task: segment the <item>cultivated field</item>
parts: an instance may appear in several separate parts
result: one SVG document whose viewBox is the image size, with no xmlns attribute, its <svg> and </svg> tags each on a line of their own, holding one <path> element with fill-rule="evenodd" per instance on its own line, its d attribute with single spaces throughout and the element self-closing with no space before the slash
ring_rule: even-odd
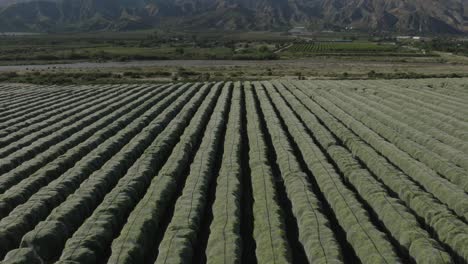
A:
<svg viewBox="0 0 468 264">
<path fill-rule="evenodd" d="M 353 56 L 363 57 L 361 56 L 376 57 L 434 57 L 434 54 L 427 54 L 422 52 L 415 48 L 410 49 L 408 48 L 400 47 L 394 44 L 387 44 L 383 43 L 381 44 L 373 42 L 312 42 L 310 43 L 296 43 L 292 45 L 283 52 L 284 55 L 317 56 L 331 56 L 346 57 Z"/>
<path fill-rule="evenodd" d="M 364 81 L 283 81 L 200 83 L 149 85 L 53 86 L 13 85 L 0 85 L 0 258 L 6 263 L 88 263 L 247 263 L 467 263 L 468 256 L 468 79 L 424 80 Z"/>
<path fill-rule="evenodd" d="M 317 42 L 315 43 L 299 43 L 292 45 L 289 49 L 289 51 L 298 52 L 352 52 L 362 52 L 366 53 L 375 52 L 394 51 L 398 48 L 394 45 L 384 44 L 380 45 L 376 43 L 371 42 L 367 43 L 351 42 Z"/>
</svg>

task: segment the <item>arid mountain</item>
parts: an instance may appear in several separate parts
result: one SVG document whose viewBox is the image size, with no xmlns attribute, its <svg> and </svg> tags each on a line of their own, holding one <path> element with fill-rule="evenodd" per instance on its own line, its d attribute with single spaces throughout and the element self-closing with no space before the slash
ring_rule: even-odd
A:
<svg viewBox="0 0 468 264">
<path fill-rule="evenodd" d="M 301 25 L 319 29 L 328 29 L 352 27 L 358 29 L 376 31 L 451 33 L 466 32 L 468 9 L 468 0 L 0 0 L 0 30 L 5 31 L 31 30 L 38 31 L 99 30 L 126 30 L 153 27 L 243 29 L 259 30 L 285 28 Z"/>
</svg>

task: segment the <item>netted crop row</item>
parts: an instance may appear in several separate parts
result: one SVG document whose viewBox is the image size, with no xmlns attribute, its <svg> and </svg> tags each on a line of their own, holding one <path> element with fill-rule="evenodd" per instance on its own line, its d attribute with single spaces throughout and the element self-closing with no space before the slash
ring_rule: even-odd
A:
<svg viewBox="0 0 468 264">
<path fill-rule="evenodd" d="M 301 154 L 307 167 L 312 173 L 318 186 L 330 205 L 340 225 L 346 230 L 353 230 L 353 233 L 348 233 L 347 238 L 360 260 L 364 263 L 396 263 L 400 261 L 392 245 L 383 233 L 376 228 L 370 220 L 366 211 L 356 198 L 352 191 L 347 188 L 340 179 L 340 177 L 318 147 L 314 144 L 314 140 L 307 134 L 302 124 L 295 119 L 290 109 L 283 104 L 276 105 L 279 114 L 284 114 L 283 119 L 289 133 L 298 146 L 298 150 Z M 267 122 L 269 129 L 273 135 L 273 141 L 275 145 L 277 144 L 276 152 L 281 153 L 280 151 L 288 150 L 289 155 L 282 156 L 278 156 L 280 167 L 283 167 L 282 175 L 287 175 L 300 170 L 299 164 L 295 161 L 292 148 L 280 124 L 280 119 L 274 113 L 272 106 L 268 102 L 264 89 L 259 89 L 261 98 L 260 102 L 264 101 L 266 111 L 271 112 L 270 117 L 266 116 Z M 265 84 L 270 89 L 272 89 L 270 82 Z"/>
<path fill-rule="evenodd" d="M 360 165 L 359 161 L 355 159 L 352 153 L 343 147 L 329 130 L 321 124 L 314 114 L 298 101 L 290 91 L 282 85 L 277 83 L 276 86 L 276 91 L 271 91 L 272 96 L 277 105 L 282 105 L 289 104 L 296 114 L 301 118 L 303 123 L 313 134 L 316 137 L 317 141 L 339 168 L 345 180 L 351 183 L 359 194 L 375 213 L 391 234 L 411 257 L 419 263 L 451 263 L 451 258 L 438 243 L 431 238 L 427 231 L 420 227 L 418 220 L 406 207 L 401 204 L 399 200 L 394 198 L 388 193 L 383 185 L 374 178 L 368 170 Z M 284 119 L 299 122 L 289 111 L 280 111 L 285 115 Z M 290 89 L 294 89 L 291 84 L 285 83 Z M 280 99 L 277 93 L 281 94 L 282 99 Z"/>
<path fill-rule="evenodd" d="M 166 94 L 155 91 L 147 91 L 148 94 L 138 97 L 133 97 L 134 101 L 126 104 L 127 107 L 123 107 L 110 114 L 98 120 L 94 123 L 59 143 L 50 147 L 44 151 L 36 154 L 33 158 L 23 162 L 14 168 L 3 174 L 0 180 L 0 193 L 4 193 L 9 188 L 24 179 L 29 177 L 34 178 L 43 173 L 53 177 L 53 175 L 57 175 L 71 167 L 88 152 L 93 148 L 116 132 L 115 125 L 122 125 L 122 123 L 115 121 L 119 118 L 132 110 L 132 107 L 137 107 L 139 102 L 141 105 L 140 97 L 147 98 L 151 98 L 154 94 L 158 94 L 154 101 L 150 99 L 150 105 L 145 104 L 147 108 L 151 107 L 151 103 L 155 104 L 165 95 L 167 95 L 170 91 L 169 89 Z M 126 120 L 123 122 L 130 122 L 130 120 Z M 112 122 L 115 122 L 111 127 Z"/>
<path fill-rule="evenodd" d="M 0 89 L 2 92 L 2 98 L 0 104 L 0 113 L 6 111 L 10 110 L 16 104 L 21 105 L 26 102 L 30 103 L 32 99 L 33 101 L 37 98 L 39 98 L 47 96 L 48 91 L 32 90 L 28 90 L 26 91 L 22 89 L 14 89 L 13 86 L 9 87 L 2 86 Z"/>
<path fill-rule="evenodd" d="M 148 146 L 144 151 L 120 179 L 115 187 L 108 193 L 90 216 L 86 214 L 82 215 L 77 219 L 85 220 L 67 241 L 60 257 L 59 263 L 77 262 L 88 263 L 101 263 L 109 256 L 112 240 L 117 237 L 131 212 L 144 195 L 152 180 L 156 176 L 159 169 L 166 161 L 172 149 L 176 145 L 194 113 L 205 98 L 208 91 L 206 87 L 204 89 L 196 91 L 192 88 L 190 92 L 186 93 L 179 98 L 157 118 L 153 121 L 155 126 L 143 131 L 157 137 L 153 140 L 142 139 Z M 97 204 L 91 199 L 80 206 L 84 210 L 88 208 L 94 208 L 89 203 Z M 120 162 L 126 163 L 128 158 L 124 157 Z M 94 193 L 90 193 L 86 196 L 95 195 Z M 111 178 L 114 173 L 110 173 Z M 106 183 L 106 179 L 101 179 Z"/>
<path fill-rule="evenodd" d="M 404 114 L 409 115 L 426 123 L 431 126 L 443 131 L 448 134 L 456 138 L 456 142 L 451 145 L 458 148 L 468 154 L 468 149 L 467 145 L 468 139 L 468 124 L 460 121 L 452 117 L 447 116 L 438 112 L 431 110 L 427 111 L 421 107 L 414 106 L 413 103 L 409 105 L 399 100 L 394 100 L 392 97 L 387 99 L 382 99 L 401 106 L 399 108 Z M 463 144 L 458 145 L 457 143 L 461 141 Z"/>
<path fill-rule="evenodd" d="M 453 130 L 460 130 L 458 131 L 454 131 L 448 130 L 447 133 L 458 132 L 462 132 L 466 137 L 466 131 L 468 130 L 468 126 L 467 122 L 460 118 L 460 114 L 455 111 L 449 110 L 408 97 L 392 91 L 391 90 L 379 89 L 375 95 L 382 97 L 393 102 L 397 102 L 403 104 L 413 111 L 413 113 L 419 113 L 422 115 L 426 115 L 436 117 L 435 119 L 424 121 L 433 124 L 443 129 L 447 125 L 456 128 Z M 405 108 L 400 110 L 407 112 Z"/>
<path fill-rule="evenodd" d="M 8 112 L 0 123 L 0 256 L 2 263 L 264 263 L 468 263 L 468 165 L 467 150 L 468 124 L 464 119 L 468 85 L 463 80 L 383 80 L 218 82 L 155 85 L 45 86 L 0 85 L 0 113 Z M 31 113 L 26 111 L 28 105 L 33 105 Z"/>
<path fill-rule="evenodd" d="M 432 101 L 436 104 L 442 102 L 453 109 L 452 113 L 459 114 L 459 119 L 464 114 L 468 113 L 468 109 L 465 108 L 467 99 L 468 101 L 468 96 L 466 83 L 466 79 L 452 79 L 445 81 L 447 79 L 424 79 L 417 82 L 409 82 L 409 85 L 402 82 L 398 82 L 398 87 L 403 87 L 415 93 L 418 93 L 413 96 L 418 98 L 422 95 L 427 95 L 431 97 Z M 425 92 L 424 94 L 421 94 L 421 90 Z"/>
<path fill-rule="evenodd" d="M 458 102 L 466 102 L 467 99 L 468 101 L 468 96 L 466 92 L 466 90 L 460 90 L 456 89 L 456 85 L 451 84 L 450 86 L 446 83 L 444 84 L 443 84 L 438 87 L 433 84 L 422 84 L 422 88 L 428 90 L 429 90 L 434 94 L 436 95 L 440 94 L 448 96 L 453 100 L 457 101 Z"/>
<path fill-rule="evenodd" d="M 107 193 L 113 188 L 130 167 L 151 143 L 161 130 L 160 121 L 170 117 L 158 117 L 162 110 L 167 107 L 159 105 L 159 107 L 152 110 L 156 110 L 154 116 L 151 110 L 139 118 L 128 127 L 118 134 L 116 138 L 112 138 L 102 144 L 102 148 L 91 153 L 72 169 L 42 189 L 27 202 L 19 207 L 25 207 L 26 213 L 17 212 L 16 217 L 21 218 L 34 218 L 36 221 L 23 226 L 22 231 L 31 230 L 37 222 L 47 217 L 45 221 L 41 222 L 31 231 L 22 238 L 21 246 L 35 249 L 36 254 L 44 260 L 50 260 L 58 258 L 66 240 L 92 212 L 99 204 Z M 187 92 L 184 87 L 180 90 L 193 96 L 193 91 Z M 48 246 L 46 249 L 39 246 L 45 242 Z M 10 254 L 22 254 L 16 250 Z M 177 97 L 167 98 L 173 102 Z M 83 171 L 83 166 L 91 169 Z M 103 164 L 106 163 L 101 167 L 99 163 Z M 64 232 L 63 227 L 67 228 Z"/>
<path fill-rule="evenodd" d="M 464 93 L 457 93 L 456 91 L 445 89 L 433 89 L 426 85 L 422 86 L 413 86 L 409 87 L 410 89 L 415 90 L 424 90 L 426 94 L 429 94 L 437 98 L 442 98 L 446 100 L 446 102 L 451 103 L 455 103 L 459 105 L 460 106 L 464 106 L 462 105 L 466 104 L 466 100 L 468 100 L 468 96 Z"/>
<path fill-rule="evenodd" d="M 373 147 L 378 151 L 424 187 L 427 191 L 431 193 L 441 201 L 446 204 L 461 217 L 467 220 L 468 214 L 468 203 L 467 194 L 458 187 L 436 174 L 425 165 L 413 159 L 406 153 L 400 150 L 392 144 L 384 140 L 376 133 L 356 120 L 348 114 L 337 107 L 329 101 L 313 93 L 309 90 L 301 87 L 301 90 L 341 121 L 361 138 Z"/>
<path fill-rule="evenodd" d="M 468 109 L 465 109 L 466 102 L 458 102 L 457 100 L 453 100 L 453 98 L 448 98 L 444 96 L 439 94 L 440 95 L 431 94 L 430 91 L 427 91 L 419 89 L 414 89 L 414 87 L 406 88 L 396 87 L 394 86 L 389 88 L 403 95 L 406 95 L 419 100 L 422 100 L 427 103 L 441 107 L 450 111 L 457 112 L 455 113 L 465 114 L 464 120 L 467 121 L 466 115 L 468 114 Z"/>
<path fill-rule="evenodd" d="M 298 222 L 299 238 L 304 247 L 305 252 L 309 260 L 318 263 L 342 263 L 342 259 L 340 246 L 336 240 L 329 222 L 323 212 L 322 206 L 325 206 L 313 192 L 313 185 L 310 183 L 307 175 L 303 170 L 295 154 L 292 146 L 288 139 L 286 134 L 281 125 L 280 120 L 268 98 L 264 88 L 261 84 L 257 83 L 256 90 L 269 135 L 271 138 L 273 147 L 276 153 L 276 160 L 283 179 L 288 197 L 291 201 L 293 208 L 293 212 Z M 263 83 L 269 85 L 269 83 Z"/>
<path fill-rule="evenodd" d="M 50 105 L 54 104 L 55 100 L 59 100 L 60 98 L 69 97 L 70 92 L 65 89 L 47 93 L 41 93 L 36 97 L 28 97 L 18 101 L 12 100 L 7 103 L 3 104 L 3 111 L 0 112 L 0 123 L 6 120 L 9 118 L 13 118 L 19 116 L 18 113 L 24 114 L 25 111 L 34 111 Z"/>
<path fill-rule="evenodd" d="M 154 114 L 150 112 L 145 114 L 129 127 L 123 129 L 114 137 L 109 138 L 98 148 L 87 155 L 71 169 L 62 174 L 58 173 L 50 175 L 46 170 L 34 177 L 28 178 L 15 187 L 16 191 L 8 190 L 2 197 L 2 209 L 8 212 L 14 203 L 22 205 L 17 207 L 5 218 L 0 221 L 0 236 L 11 238 L 8 240 L 0 240 L 6 242 L 0 246 L 2 256 L 10 249 L 18 244 L 23 234 L 33 228 L 35 224 L 47 217 L 50 211 L 76 190 L 85 179 L 90 178 L 94 175 L 105 176 L 106 172 L 116 178 L 127 170 L 133 160 L 137 159 L 138 153 L 142 153 L 158 132 L 163 130 L 157 121 L 166 120 L 171 116 L 161 116 L 170 109 L 178 107 L 185 98 L 176 98 L 187 90 L 183 88 L 166 97 L 166 101 L 154 107 Z M 77 210 L 83 212 L 83 207 L 67 207 L 65 202 L 59 213 L 68 213 L 66 209 Z M 86 198 L 93 198 L 93 202 L 98 200 L 96 189 L 88 188 L 87 191 L 95 190 Z M 78 221 L 76 214 L 68 223 Z M 131 141 L 121 152 L 117 152 L 131 140 Z M 193 88 L 191 92 L 187 92 L 186 97 L 194 93 Z M 111 161 L 102 166 L 109 158 Z M 50 182 L 45 188 L 39 188 Z M 132 137 L 141 132 L 137 138 Z M 106 182 L 107 186 L 111 186 L 110 182 Z M 92 208 L 87 204 L 88 211 Z M 56 166 L 57 170 L 60 170 L 60 166 Z M 73 196 L 66 201 L 72 200 Z M 59 175 L 61 176 L 54 180 Z"/>
<path fill-rule="evenodd" d="M 14 132 L 22 128 L 45 120 L 63 113 L 64 112 L 75 108 L 82 105 L 86 102 L 91 100 L 95 96 L 103 96 L 114 89 L 105 90 L 107 89 L 98 89 L 94 90 L 73 93 L 70 95 L 70 99 L 59 102 L 49 107 L 42 108 L 36 111 L 28 111 L 27 113 L 23 114 L 16 118 L 10 118 L 6 121 L 2 122 L 0 126 L 0 136 L 4 137 L 5 136 Z M 56 116 L 54 119 L 58 121 Z M 121 89 L 125 89 L 122 86 Z"/>
<path fill-rule="evenodd" d="M 1 84 L 0 85 L 0 92 L 1 94 L 5 94 L 18 93 L 18 92 L 23 93 L 32 93 L 36 92 L 41 89 L 35 85 L 29 84 L 20 84 L 3 83 Z M 33 87 L 37 89 L 24 89 L 27 88 L 33 88 Z"/>
<path fill-rule="evenodd" d="M 14 83 L 16 84 L 7 83 L 4 83 L 0 84 L 0 93 L 3 94 L 9 94 L 7 95 L 16 94 L 24 95 L 31 94 L 35 94 L 38 92 L 43 92 L 54 89 L 53 86 L 40 86 L 29 84 L 22 84 Z"/>
<path fill-rule="evenodd" d="M 25 89 L 19 85 L 17 84 L 13 84 L 4 83 L 0 84 L 0 95 L 10 97 L 16 95 L 25 96 L 33 94 L 38 94 L 40 91 L 40 89 Z"/>
<path fill-rule="evenodd" d="M 464 155 L 449 148 L 437 141 L 416 130 L 412 130 L 409 126 L 403 124 L 376 109 L 367 106 L 351 97 L 344 96 L 338 93 L 332 91 L 333 94 L 329 94 L 323 91 L 317 93 L 323 96 L 346 112 L 351 116 L 393 144 L 400 149 L 419 161 L 423 163 L 429 168 L 433 170 L 432 175 L 436 176 L 436 172 L 448 179 L 464 191 L 468 191 L 468 186 L 467 171 L 455 165 L 454 163 L 468 167 L 468 159 Z M 433 148 L 425 146 L 439 147 L 448 158 L 442 157 L 437 153 L 433 152 Z M 431 171 L 426 169 L 427 173 Z M 427 168 L 422 166 L 420 168 Z"/>
<path fill-rule="evenodd" d="M 77 101 L 82 98 L 87 96 L 92 98 L 92 95 L 101 93 L 106 91 L 106 89 L 98 89 L 92 90 L 82 89 L 84 90 L 72 91 L 66 92 L 63 96 L 51 98 L 50 102 L 42 105 L 36 109 L 32 108 L 28 108 L 29 104 L 24 107 L 26 109 L 15 109 L 12 115 L 7 116 L 0 119 L 1 124 L 0 129 L 3 129 L 10 126 L 15 125 L 21 121 L 28 120 L 38 115 L 43 114 L 61 107 L 66 106 L 71 102 Z"/>
<path fill-rule="evenodd" d="M 346 94 L 359 100 L 364 100 L 370 105 L 392 116 L 397 120 L 401 121 L 427 135 L 447 145 L 456 150 L 461 151 L 465 154 L 460 156 L 468 155 L 468 131 L 459 130 L 451 125 L 440 121 L 435 114 L 422 113 L 416 109 L 412 109 L 408 106 L 404 104 L 399 104 L 390 100 L 386 100 L 371 94 L 364 94 L 348 93 Z"/>
<path fill-rule="evenodd" d="M 284 220 L 280 205 L 277 200 L 278 192 L 275 186 L 275 180 L 268 158 L 268 151 L 263 132 L 260 126 L 260 122 L 259 111 L 256 106 L 252 85 L 247 82 L 244 86 L 247 122 L 246 127 L 249 144 L 249 160 L 250 174 L 252 185 L 253 207 L 253 238 L 256 244 L 255 252 L 256 254 L 256 260 L 260 263 L 284 263 L 289 259 L 290 251 L 284 228 Z"/>
<path fill-rule="evenodd" d="M 468 139 L 468 124 L 465 124 L 454 118 L 433 110 L 422 107 L 407 101 L 392 94 L 385 92 L 383 88 L 374 94 L 374 96 L 379 99 L 378 100 L 386 103 L 390 103 L 394 105 L 398 105 L 401 112 L 407 115 L 411 116 L 424 122 L 453 136 L 466 143 Z M 466 147 L 462 146 L 461 150 L 468 151 Z"/>
<path fill-rule="evenodd" d="M 73 93 L 69 90 L 64 89 L 63 91 L 58 90 L 58 92 L 50 95 L 51 96 L 46 97 L 42 100 L 29 100 L 21 104 L 17 104 L 13 107 L 11 107 L 6 111 L 0 112 L 0 122 L 6 121 L 10 119 L 16 118 L 31 112 L 38 111 L 45 108 L 52 106 L 58 102 L 60 102 L 69 99 Z"/>
<path fill-rule="evenodd" d="M 52 133 L 58 131 L 85 119 L 88 116 L 104 108 L 113 102 L 117 102 L 132 94 L 131 91 L 126 91 L 123 89 L 114 91 L 113 92 L 102 97 L 92 98 L 87 102 L 79 107 L 79 109 L 74 109 L 61 113 L 58 117 L 49 119 L 42 122 L 34 123 L 11 133 L 6 133 L 7 135 L 0 140 L 0 157 L 3 158 L 25 146 L 29 145 L 41 138 L 48 136 Z M 95 112 L 90 112 L 91 109 Z"/>
<path fill-rule="evenodd" d="M 161 235 L 164 231 L 162 226 L 165 218 L 168 218 L 168 210 L 173 204 L 177 198 L 177 191 L 184 183 L 188 167 L 196 152 L 211 116 L 220 94 L 222 83 L 217 83 L 214 87 L 192 119 L 164 165 L 153 179 L 145 195 L 139 202 L 128 218 L 119 235 L 112 243 L 112 251 L 108 262 L 115 263 L 137 263 L 150 262 L 155 259 L 158 245 L 157 237 Z"/>
<path fill-rule="evenodd" d="M 468 98 L 466 92 L 465 94 L 455 79 L 450 80 L 444 79 L 433 78 L 431 79 L 421 79 L 411 80 L 411 79 L 406 82 L 402 82 L 402 80 L 393 80 L 392 83 L 402 88 L 413 90 L 422 90 L 432 95 L 440 96 L 447 99 L 461 102 L 463 98 Z"/>
<path fill-rule="evenodd" d="M 4 148 L 0 151 L 0 157 L 2 157 L 4 162 L 0 166 L 0 173 L 4 173 L 9 171 L 24 162 L 30 159 L 54 145 L 58 144 L 69 137 L 92 124 L 100 119 L 124 106 L 134 100 L 136 96 L 144 94 L 143 90 L 141 93 L 124 92 L 117 96 L 111 97 L 97 105 L 89 107 L 88 109 L 77 114 L 77 116 L 70 117 L 47 128 L 27 136 L 18 141 L 18 143 Z M 75 144 L 79 143 L 84 137 L 79 137 L 75 139 Z M 6 153 L 10 153 L 16 151 L 9 155 L 4 159 Z M 64 122 L 69 125 L 62 126 Z"/>
<path fill-rule="evenodd" d="M 103 124 L 107 124 L 107 126 L 99 131 L 83 142 L 72 148 L 66 149 L 67 145 L 63 146 L 59 145 L 54 146 L 48 150 L 4 175 L 0 178 L 0 182 L 2 193 L 0 196 L 0 218 L 6 216 L 10 210 L 27 199 L 40 188 L 76 165 L 80 165 L 86 167 L 87 157 L 93 157 L 93 166 L 97 167 L 105 161 L 104 157 L 112 157 L 112 152 L 103 150 L 113 149 L 105 145 L 105 142 L 111 142 L 112 146 L 123 145 L 129 140 L 129 136 L 138 132 L 151 121 L 147 119 L 137 122 L 128 129 L 124 129 L 130 122 L 142 120 L 137 118 L 147 111 L 151 111 L 146 117 L 156 117 L 171 102 L 170 99 L 175 98 L 170 96 L 166 100 L 160 101 L 165 94 L 163 93 L 143 103 L 140 99 L 148 99 L 145 95 L 132 103 L 97 122 L 92 126 L 99 126 Z M 45 163 L 49 155 L 53 155 L 56 153 L 65 153 L 58 158 L 49 163 Z M 108 125 L 107 119 L 112 120 L 112 125 Z M 168 92 L 175 91 L 168 88 Z M 173 93 L 176 97 L 179 93 Z M 154 96 L 154 94 L 149 94 L 149 96 Z M 41 166 L 41 164 L 46 164 L 46 166 Z M 117 134 L 117 138 L 113 136 Z"/>
<path fill-rule="evenodd" d="M 204 212 L 206 208 L 209 187 L 215 179 L 217 173 L 216 168 L 216 161 L 219 154 L 220 156 L 218 145 L 222 144 L 230 105 L 230 99 L 232 91 L 231 85 L 223 88 L 221 95 L 208 124 L 204 135 L 198 150 L 190 166 L 190 171 L 186 179 L 182 193 L 176 201 L 173 215 L 159 246 L 159 254 L 156 259 L 155 263 L 189 263 L 193 260 L 194 254 L 194 245 L 198 243 L 197 239 L 204 217 Z"/>
<path fill-rule="evenodd" d="M 16 97 L 16 101 L 18 99 L 22 97 L 26 97 L 31 94 L 34 94 L 33 92 L 29 92 L 20 91 L 19 88 L 17 92 L 16 93 L 13 89 L 13 87 L 9 87 L 5 85 L 0 85 L 0 106 L 1 104 L 0 109 L 4 108 L 3 105 L 11 100 L 15 100 L 15 99 L 11 99 Z M 37 90 L 35 94 L 36 94 L 38 94 Z"/>
<path fill-rule="evenodd" d="M 211 209 L 213 214 L 213 219 L 210 228 L 210 232 L 207 244 L 206 255 L 208 263 L 241 263 L 242 251 L 241 247 L 242 241 L 240 231 L 241 195 L 242 197 L 241 180 L 241 153 L 242 139 L 241 128 L 242 124 L 241 101 L 241 86 L 238 81 L 234 86 L 225 137 L 224 144 L 224 152 L 222 157 L 220 169 L 217 178 L 215 200 Z"/>
<path fill-rule="evenodd" d="M 45 91 L 39 92 L 39 91 L 27 93 L 23 92 L 24 93 L 18 92 L 17 93 L 13 92 L 9 95 L 4 97 L 0 103 L 0 117 L 4 117 L 8 115 L 13 114 L 15 109 L 24 110 L 25 107 L 35 101 L 39 104 L 44 100 L 46 100 L 50 97 L 55 95 L 59 96 L 63 94 L 67 94 L 68 91 L 66 89 L 61 91 L 56 91 L 55 94 L 50 92 L 43 92 Z"/>
<path fill-rule="evenodd" d="M 391 89 L 378 89 L 377 96 L 381 93 L 388 94 L 392 97 L 400 99 L 419 107 L 421 111 L 425 111 L 430 110 L 446 116 L 447 121 L 456 126 L 460 126 L 464 128 L 467 128 L 468 117 L 464 114 L 460 113 L 455 109 L 449 109 L 442 107 L 438 105 L 427 102 L 420 97 L 414 98 L 404 94 L 397 90 Z M 391 88 L 391 85 L 387 85 L 387 88 Z M 385 82 L 380 84 L 385 85 Z"/>
<path fill-rule="evenodd" d="M 431 120 L 437 119 L 433 116 L 426 118 L 420 118 L 424 115 L 418 115 L 415 110 L 413 115 L 408 115 L 407 112 L 401 112 L 397 110 L 403 106 L 386 100 L 378 100 L 378 97 L 368 94 L 363 94 L 353 93 L 349 92 L 344 92 L 346 98 L 352 98 L 357 101 L 366 103 L 373 111 L 385 114 L 390 121 L 388 122 L 395 123 L 395 127 L 400 131 L 407 133 L 413 140 L 437 153 L 442 156 L 448 159 L 452 162 L 465 169 L 468 169 L 467 157 L 468 155 L 468 142 L 455 137 L 443 130 L 433 127 Z M 329 91 L 333 93 L 341 93 L 336 91 Z M 468 134 L 468 131 L 464 132 Z"/>
<path fill-rule="evenodd" d="M 41 137 L 41 135 L 48 135 L 45 133 L 40 133 L 41 130 L 45 130 L 52 126 L 85 110 L 108 99 L 111 99 L 124 91 L 124 89 L 122 88 L 114 91 L 104 92 L 99 93 L 93 96 L 86 96 L 77 102 L 75 103 L 69 103 L 50 112 L 43 115 L 37 115 L 36 117 L 28 118 L 25 121 L 17 123 L 14 119 L 12 125 L 6 125 L 6 127 L 0 131 L 1 140 L 0 141 L 0 145 L 4 151 L 2 153 L 3 156 L 7 155 L 13 151 L 28 143 L 24 143 L 21 145 L 20 139 L 29 135 L 29 142 Z M 12 147 L 12 143 L 19 146 Z"/>
<path fill-rule="evenodd" d="M 423 218 L 427 226 L 431 228 L 442 242 L 450 246 L 459 255 L 466 261 L 468 257 L 465 245 L 468 238 L 468 231 L 466 223 L 458 218 L 456 215 L 438 200 L 434 198 L 432 194 L 428 193 L 417 183 L 410 177 L 402 172 L 384 157 L 371 147 L 361 138 L 355 134 L 319 105 L 309 98 L 299 89 L 288 87 L 298 100 L 299 100 L 325 124 L 328 129 L 344 142 L 351 152 L 364 162 L 367 167 L 389 188 L 410 208 L 419 216 Z M 294 83 L 300 88 L 304 89 L 301 83 Z"/>
</svg>

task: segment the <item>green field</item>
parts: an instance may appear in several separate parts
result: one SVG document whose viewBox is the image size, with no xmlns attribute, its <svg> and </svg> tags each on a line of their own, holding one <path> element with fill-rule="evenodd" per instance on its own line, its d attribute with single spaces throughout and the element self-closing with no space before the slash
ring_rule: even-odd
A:
<svg viewBox="0 0 468 264">
<path fill-rule="evenodd" d="M 304 56 L 359 56 L 378 57 L 382 56 L 405 57 L 418 57 L 435 56 L 432 54 L 427 54 L 420 52 L 416 49 L 407 49 L 400 47 L 395 43 L 386 43 L 370 42 L 358 41 L 342 42 L 338 41 L 334 42 L 333 41 L 323 42 L 317 41 L 319 42 L 297 43 L 293 44 L 283 52 L 285 55 Z"/>
<path fill-rule="evenodd" d="M 257 60 L 296 59 L 312 56 L 331 56 L 340 57 L 365 56 L 371 59 L 381 57 L 425 57 L 436 56 L 432 53 L 421 52 L 419 48 L 399 46 L 395 41 L 381 42 L 366 40 L 361 36 L 355 40 L 346 40 L 352 37 L 344 35 L 334 35 L 335 40 L 326 40 L 326 36 L 316 41 L 306 40 L 301 37 L 273 32 L 234 32 L 230 34 L 222 34 L 218 32 L 178 32 L 140 31 L 138 32 L 109 32 L 95 33 L 31 35 L 10 37 L 0 37 L 0 64 L 23 63 L 23 64 L 39 62 L 51 63 L 77 61 L 113 61 L 146 60 Z"/>
<path fill-rule="evenodd" d="M 8 37 L 9 36 L 0 36 L 0 63 L 4 64 L 21 62 L 25 63 L 38 61 L 45 62 L 93 61 L 156 60 L 165 60 L 196 59 L 215 60 L 226 59 L 243 60 L 247 59 L 256 60 L 273 60 L 278 58 L 273 52 L 276 46 L 284 44 L 288 39 L 277 34 L 245 33 L 233 33 L 227 37 L 217 32 L 175 32 L 140 31 L 136 32 L 112 32 L 65 34 L 43 34 Z"/>
<path fill-rule="evenodd" d="M 261 59 L 277 59 L 271 50 L 259 51 L 260 44 L 237 51 L 234 48 L 225 46 L 221 44 L 211 47 L 201 47 L 190 44 L 179 44 L 173 45 L 163 44 L 152 47 L 143 47 L 139 44 L 120 43 L 114 44 L 109 44 L 103 43 L 97 44 L 86 43 L 82 44 L 42 45 L 3 46 L 0 52 L 0 61 L 10 62 L 17 61 L 86 61 L 114 61 L 137 60 L 156 60 L 199 59 Z"/>
<path fill-rule="evenodd" d="M 87 263 L 295 263 L 363 264 L 394 263 L 442 264 L 468 263 L 468 79 L 305 81 L 277 80 L 262 81 L 143 84 L 42 86 L 26 84 L 0 84 L 0 259 L 4 263 Z"/>
<path fill-rule="evenodd" d="M 370 42 L 317 42 L 315 43 L 295 44 L 290 47 L 287 51 L 296 52 L 312 52 L 316 53 L 325 52 L 386 52 L 395 51 L 399 48 L 395 45 L 387 44 L 381 44 Z"/>
</svg>

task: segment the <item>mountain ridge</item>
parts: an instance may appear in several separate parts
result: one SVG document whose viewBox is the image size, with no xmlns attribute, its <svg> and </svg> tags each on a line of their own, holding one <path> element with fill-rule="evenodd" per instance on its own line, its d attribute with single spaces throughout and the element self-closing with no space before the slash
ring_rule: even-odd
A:
<svg viewBox="0 0 468 264">
<path fill-rule="evenodd" d="M 264 30 L 285 29 L 300 25 L 305 25 L 314 29 L 333 29 L 352 28 L 370 31 L 389 31 L 411 33 L 457 33 L 468 32 L 468 0 L 332 0 L 161 0 L 15 0 L 0 0 L 0 31 L 80 31 L 103 30 L 127 30 L 159 27 L 240 30 Z"/>
</svg>

